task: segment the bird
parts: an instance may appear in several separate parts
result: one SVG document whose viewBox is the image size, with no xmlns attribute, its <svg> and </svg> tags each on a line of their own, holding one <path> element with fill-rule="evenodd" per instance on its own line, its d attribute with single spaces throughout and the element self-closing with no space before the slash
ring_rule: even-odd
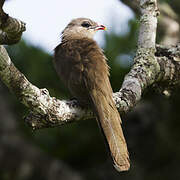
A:
<svg viewBox="0 0 180 180">
<path fill-rule="evenodd" d="M 71 21 L 65 28 L 62 32 L 61 43 L 57 45 L 54 51 L 54 56 L 53 61 L 56 71 L 58 75 L 61 80 L 69 90 L 72 96 L 76 98 L 80 104 L 84 107 L 90 107 L 94 113 L 107 143 L 114 165 L 115 169 L 118 171 L 126 171 L 130 169 L 130 164 L 129 155 L 126 142 L 121 125 L 121 119 L 118 111 L 113 100 L 113 93 L 111 85 L 109 79 L 109 67 L 107 64 L 107 60 L 102 50 L 93 38 L 97 31 L 102 30 L 106 30 L 106 27 L 104 25 L 100 25 L 94 21 L 88 18 L 76 18 Z"/>
</svg>

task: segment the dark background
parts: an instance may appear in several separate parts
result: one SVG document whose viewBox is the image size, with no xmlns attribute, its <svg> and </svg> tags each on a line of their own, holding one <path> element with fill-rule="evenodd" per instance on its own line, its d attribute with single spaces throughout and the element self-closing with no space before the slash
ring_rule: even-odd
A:
<svg viewBox="0 0 180 180">
<path fill-rule="evenodd" d="M 106 150 L 103 138 L 100 132 L 95 119 L 86 120 L 51 129 L 45 129 L 34 132 L 24 123 L 23 118 L 29 111 L 22 105 L 21 105 L 5 86 L 0 81 L 0 180 L 69 180 L 100 180 L 114 180 L 118 179 L 127 180 L 175 180 L 180 179 L 180 110 L 180 100 L 179 89 L 174 90 L 169 98 L 160 94 L 151 87 L 148 88 L 144 94 L 141 101 L 132 111 L 127 114 L 122 116 L 124 133 L 126 137 L 130 154 L 131 164 L 131 168 L 129 172 L 118 173 L 112 166 L 112 162 Z M 40 88 L 47 88 L 52 96 L 62 99 L 72 98 L 59 80 L 52 65 L 52 57 L 41 49 L 33 46 L 23 40 L 14 46 L 7 47 L 9 54 L 17 68 L 26 75 L 26 76 L 32 83 Z M 135 18 L 128 22 L 129 27 L 129 31 L 124 34 L 111 33 L 105 35 L 105 41 L 104 48 L 111 70 L 111 75 L 110 79 L 114 92 L 119 90 L 125 74 L 129 71 L 136 48 L 139 24 L 137 18 L 139 18 L 136 1 L 131 2 L 127 0 L 126 2 L 132 9 L 135 14 Z M 172 25 L 171 32 L 166 32 L 173 22 L 179 23 L 180 7 L 179 0 L 170 1 L 166 1 L 160 1 L 161 16 L 159 18 L 158 35 L 157 39 L 159 43 L 168 44 L 173 44 L 179 42 L 179 31 L 175 31 Z"/>
</svg>

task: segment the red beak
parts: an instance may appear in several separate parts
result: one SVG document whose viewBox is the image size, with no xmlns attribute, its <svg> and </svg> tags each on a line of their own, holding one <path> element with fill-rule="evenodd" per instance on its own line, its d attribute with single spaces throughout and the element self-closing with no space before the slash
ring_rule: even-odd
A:
<svg viewBox="0 0 180 180">
<path fill-rule="evenodd" d="M 100 25 L 96 26 L 95 30 L 106 30 L 107 28 L 103 25 Z"/>
</svg>

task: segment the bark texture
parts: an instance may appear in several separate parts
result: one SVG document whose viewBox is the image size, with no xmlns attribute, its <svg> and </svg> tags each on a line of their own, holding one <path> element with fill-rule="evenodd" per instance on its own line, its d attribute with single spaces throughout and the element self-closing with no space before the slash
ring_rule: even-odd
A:
<svg viewBox="0 0 180 180">
<path fill-rule="evenodd" d="M 172 89 L 180 85 L 180 45 L 168 46 L 156 45 L 156 41 L 157 15 L 159 14 L 156 0 L 141 0 L 139 4 L 141 12 L 140 25 L 140 29 L 138 41 L 138 48 L 134 60 L 134 64 L 129 72 L 125 77 L 121 88 L 119 92 L 114 93 L 114 100 L 119 111 L 126 113 L 136 105 L 141 98 L 142 94 L 147 87 L 152 85 L 157 86 L 163 90 L 161 91 Z M 34 129 L 36 129 L 59 126 L 72 122 L 93 117 L 91 110 L 80 107 L 77 101 L 73 100 L 73 101 L 60 100 L 50 96 L 48 90 L 38 88 L 29 82 L 26 78 L 13 64 L 4 47 L 0 45 L 0 76 L 2 80 L 24 105 L 28 107 L 30 111 L 29 115 L 24 120 Z M 25 29 L 25 23 L 10 17 L 8 17 L 7 21 L 1 25 L 0 40 L 0 44 L 11 44 L 16 43 L 21 37 L 22 33 Z"/>
<path fill-rule="evenodd" d="M 179 42 L 180 32 L 179 21 L 179 17 L 178 19 L 179 12 L 177 7 L 179 6 L 179 2 L 177 1 L 170 2 L 168 3 L 164 1 L 159 0 L 158 3 L 158 8 L 160 12 L 160 15 L 158 21 L 158 32 L 159 30 L 158 39 L 159 39 L 161 44 L 168 45 L 174 45 L 178 43 Z M 139 0 L 132 0 L 134 1 L 128 0 L 120 0 L 129 7 L 130 7 L 137 17 L 139 18 L 140 14 L 139 4 Z"/>
</svg>

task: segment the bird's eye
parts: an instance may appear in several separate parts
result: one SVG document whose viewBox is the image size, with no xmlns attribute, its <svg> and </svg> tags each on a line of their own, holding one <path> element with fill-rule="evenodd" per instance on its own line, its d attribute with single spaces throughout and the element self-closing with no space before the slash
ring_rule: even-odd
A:
<svg viewBox="0 0 180 180">
<path fill-rule="evenodd" d="M 91 26 L 89 22 L 84 22 L 80 25 L 83 27 L 86 27 L 87 28 Z"/>
</svg>

